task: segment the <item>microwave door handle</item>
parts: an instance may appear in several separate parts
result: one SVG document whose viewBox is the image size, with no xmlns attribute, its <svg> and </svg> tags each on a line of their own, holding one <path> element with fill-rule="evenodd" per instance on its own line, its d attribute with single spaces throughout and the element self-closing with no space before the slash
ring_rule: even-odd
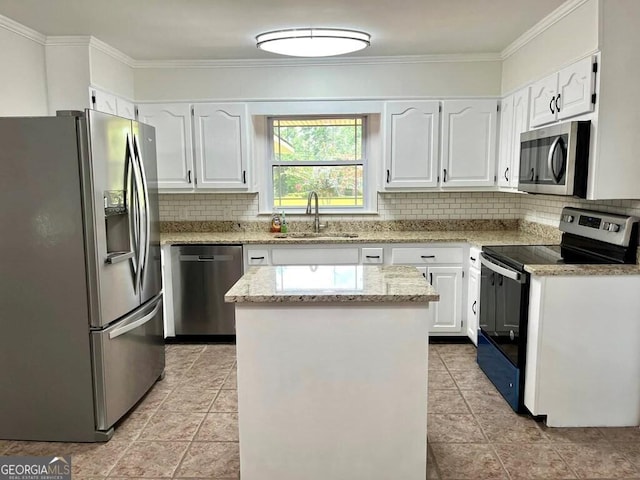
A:
<svg viewBox="0 0 640 480">
<path fill-rule="evenodd" d="M 481 264 L 498 274 L 515 281 L 519 283 L 524 283 L 521 273 L 505 268 L 495 264 L 485 257 L 483 253 L 480 253 L 480 260 Z"/>
<path fill-rule="evenodd" d="M 549 171 L 555 183 L 558 184 L 560 180 L 559 175 L 555 172 L 553 162 L 554 153 L 558 146 L 562 138 L 559 135 L 553 142 L 550 147 L 548 155 L 547 164 Z"/>
</svg>

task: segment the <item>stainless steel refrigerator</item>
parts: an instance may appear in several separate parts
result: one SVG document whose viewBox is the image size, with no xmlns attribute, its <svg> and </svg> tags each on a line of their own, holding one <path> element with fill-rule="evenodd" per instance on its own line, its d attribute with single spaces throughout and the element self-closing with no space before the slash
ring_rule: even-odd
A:
<svg viewBox="0 0 640 480">
<path fill-rule="evenodd" d="M 92 442 L 109 440 L 114 424 L 145 394 L 164 371 L 163 309 L 158 221 L 156 152 L 154 127 L 91 110 L 80 112 L 60 112 L 54 117 L 0 117 L 0 439 Z"/>
</svg>

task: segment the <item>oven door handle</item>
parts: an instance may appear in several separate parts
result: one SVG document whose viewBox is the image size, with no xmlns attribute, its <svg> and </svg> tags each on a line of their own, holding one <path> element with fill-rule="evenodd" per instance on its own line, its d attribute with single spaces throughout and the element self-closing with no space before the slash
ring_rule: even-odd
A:
<svg viewBox="0 0 640 480">
<path fill-rule="evenodd" d="M 485 257 L 483 253 L 480 253 L 480 260 L 481 264 L 485 266 L 494 272 L 503 276 L 510 279 L 522 284 L 526 282 L 522 274 L 518 272 L 498 265 L 492 262 L 492 261 Z"/>
</svg>

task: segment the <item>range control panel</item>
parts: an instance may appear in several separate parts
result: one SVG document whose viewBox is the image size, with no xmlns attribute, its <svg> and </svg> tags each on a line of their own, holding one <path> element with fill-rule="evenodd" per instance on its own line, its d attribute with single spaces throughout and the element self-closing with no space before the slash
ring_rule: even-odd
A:
<svg viewBox="0 0 640 480">
<path fill-rule="evenodd" d="M 640 220 L 636 217 L 620 215 L 610 213 L 585 210 L 569 207 L 565 207 L 562 212 L 559 226 L 561 231 L 584 237 L 590 238 L 625 247 L 629 245 L 630 237 L 633 230 L 632 226 Z"/>
</svg>

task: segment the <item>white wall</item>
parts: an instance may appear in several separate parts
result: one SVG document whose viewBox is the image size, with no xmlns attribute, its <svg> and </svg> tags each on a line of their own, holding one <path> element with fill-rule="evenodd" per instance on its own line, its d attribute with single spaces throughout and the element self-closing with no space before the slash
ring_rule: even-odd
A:
<svg viewBox="0 0 640 480">
<path fill-rule="evenodd" d="M 47 114 L 47 97 L 45 59 L 45 49 L 43 44 L 6 28 L 4 25 L 10 22 L 4 17 L 0 16 L 0 63 L 1 67 L 0 80 L 0 116 L 35 116 Z"/>
<path fill-rule="evenodd" d="M 49 114 L 54 115 L 57 110 L 80 110 L 89 107 L 89 100 L 90 68 L 88 47 L 84 45 L 46 45 L 46 62 L 49 96 L 48 102 L 49 106 Z"/>
<path fill-rule="evenodd" d="M 132 67 L 120 60 L 93 45 L 90 45 L 90 68 L 91 84 L 112 93 L 130 100 L 134 100 L 134 72 Z"/>
<path fill-rule="evenodd" d="M 169 101 L 243 99 L 306 99 L 381 98 L 424 96 L 495 96 L 500 95 L 501 61 L 427 62 L 415 63 L 327 64 L 278 65 L 179 67 L 166 68 L 148 67 L 135 69 L 135 96 L 137 101 Z"/>
<path fill-rule="evenodd" d="M 562 67 L 595 51 L 599 48 L 598 37 L 598 13 L 599 7 L 598 0 L 588 0 L 570 13 L 559 20 L 505 59 L 502 68 L 502 93 L 509 93 L 525 84 L 529 83 L 555 71 Z"/>
</svg>

